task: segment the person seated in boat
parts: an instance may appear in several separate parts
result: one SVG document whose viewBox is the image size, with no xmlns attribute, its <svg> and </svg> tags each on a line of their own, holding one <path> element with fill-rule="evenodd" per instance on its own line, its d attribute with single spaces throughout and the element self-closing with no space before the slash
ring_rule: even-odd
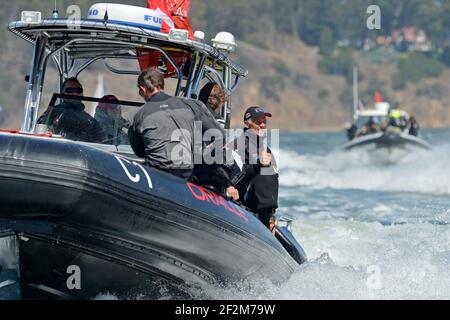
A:
<svg viewBox="0 0 450 320">
<path fill-rule="evenodd" d="M 390 119 L 388 117 L 387 119 L 383 119 L 380 125 L 380 128 L 381 132 L 386 132 L 389 127 L 390 123 Z"/>
<path fill-rule="evenodd" d="M 399 127 L 402 131 L 406 131 L 408 127 L 409 115 L 405 112 L 401 112 L 400 120 L 400 124 Z"/>
<path fill-rule="evenodd" d="M 262 107 L 254 106 L 247 109 L 244 115 L 244 122 L 245 126 L 243 134 L 232 142 L 232 146 L 242 159 L 244 167 L 244 176 L 237 186 L 242 203 L 258 216 L 258 217 L 263 224 L 273 231 L 274 223 L 274 216 L 275 212 L 278 207 L 279 181 L 277 162 L 270 149 L 265 142 L 267 131 L 267 118 L 271 118 L 273 114 L 267 113 Z"/>
<path fill-rule="evenodd" d="M 409 116 L 407 113 L 401 110 L 397 109 L 391 109 L 388 114 L 388 125 L 386 129 L 386 130 L 390 130 L 395 131 L 400 133 L 405 131 L 407 129 Z"/>
<path fill-rule="evenodd" d="M 411 116 L 408 121 L 409 129 L 409 135 L 412 135 L 417 137 L 419 133 L 420 127 L 415 117 L 413 116 Z"/>
<path fill-rule="evenodd" d="M 100 143 L 104 141 L 105 135 L 98 121 L 96 120 L 85 111 L 85 105 L 79 100 L 64 98 L 60 104 L 55 106 L 50 106 L 38 120 L 38 124 L 44 124 L 50 127 L 55 134 L 59 134 L 68 139 L 79 141 Z M 77 78 L 69 78 L 63 83 L 62 92 L 65 96 L 83 97 L 83 87 Z"/>
<path fill-rule="evenodd" d="M 187 180 L 191 177 L 193 166 L 193 144 L 192 139 L 194 132 L 194 127 L 195 115 L 186 101 L 181 98 L 168 96 L 164 91 L 165 87 L 165 83 L 163 75 L 157 67 L 152 67 L 143 71 L 138 78 L 139 95 L 147 102 L 136 114 L 128 132 L 130 144 L 135 153 L 138 157 L 145 158 L 148 165 L 165 172 Z M 174 147 L 181 144 L 184 152 L 180 157 L 175 158 Z"/>
<path fill-rule="evenodd" d="M 227 101 L 227 97 L 224 90 L 217 84 L 213 83 L 207 83 L 200 92 L 199 96 L 199 100 L 205 104 L 209 109 L 216 120 L 222 119 L 221 111 Z"/>
<path fill-rule="evenodd" d="M 122 107 L 115 102 L 120 101 L 113 95 L 106 95 L 100 99 L 104 100 L 106 101 L 98 104 L 94 117 L 98 122 L 101 126 L 105 134 L 105 144 L 119 145 L 123 145 L 128 144 L 128 136 L 124 129 L 128 129 L 130 123 L 122 117 Z M 105 102 L 107 101 L 111 101 L 111 103 Z"/>
<path fill-rule="evenodd" d="M 374 134 L 380 131 L 377 124 L 371 116 L 365 126 L 368 128 L 368 134 Z"/>
<path fill-rule="evenodd" d="M 356 136 L 356 138 L 362 137 L 368 135 L 378 133 L 381 129 L 374 120 L 373 117 L 370 117 L 369 119 L 364 125 L 361 129 Z"/>
<path fill-rule="evenodd" d="M 402 113 L 400 110 L 396 109 L 391 109 L 388 116 L 389 118 L 389 127 L 396 131 L 402 131 L 405 126 L 404 121 L 404 119 L 402 119 Z"/>
<path fill-rule="evenodd" d="M 198 146 L 194 144 L 195 130 L 195 122 L 201 123 L 202 135 L 207 131 L 216 133 L 217 140 L 206 142 L 214 150 L 224 147 L 225 132 L 204 104 L 197 100 L 169 96 L 164 92 L 165 84 L 164 77 L 157 67 L 152 67 L 143 71 L 138 78 L 138 86 L 140 94 L 147 103 L 136 113 L 128 133 L 130 144 L 136 155 L 146 159 L 147 164 L 153 167 L 186 180 L 190 180 L 193 174 L 195 156 L 200 152 L 201 159 L 203 159 L 203 149 L 198 151 Z M 220 172 L 209 173 L 210 176 L 219 176 L 222 184 L 227 186 L 227 192 L 234 198 L 238 192 L 231 187 L 230 177 L 220 176 Z"/>
<path fill-rule="evenodd" d="M 369 127 L 365 126 L 363 126 L 359 132 L 356 137 L 359 138 L 365 136 L 369 134 Z"/>
<path fill-rule="evenodd" d="M 347 136 L 349 141 L 351 141 L 356 137 L 357 133 L 357 127 L 355 123 L 350 124 L 352 125 L 348 124 L 346 126 Z"/>
</svg>

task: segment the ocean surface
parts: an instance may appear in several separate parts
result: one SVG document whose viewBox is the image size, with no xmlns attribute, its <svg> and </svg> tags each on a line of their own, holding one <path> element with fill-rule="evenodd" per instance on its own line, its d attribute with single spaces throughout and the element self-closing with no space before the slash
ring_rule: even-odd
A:
<svg viewBox="0 0 450 320">
<path fill-rule="evenodd" d="M 440 130 L 422 130 L 421 136 L 433 145 L 433 151 L 411 154 L 395 165 L 376 165 L 368 154 L 352 153 L 341 153 L 335 149 L 346 142 L 345 133 L 282 133 L 278 155 L 281 179 L 281 200 L 279 212 L 294 219 L 294 234 L 306 251 L 310 262 L 299 267 L 291 279 L 279 288 L 262 280 L 250 288 L 211 289 L 208 294 L 217 299 L 441 299 L 450 299 L 450 129 Z"/>
<path fill-rule="evenodd" d="M 207 288 L 206 292 L 193 293 L 192 299 L 244 300 L 349 299 L 450 299 L 450 129 L 440 130 L 422 130 L 422 137 L 433 145 L 433 151 L 413 153 L 394 165 L 380 165 L 367 154 L 338 152 L 337 148 L 346 142 L 345 133 L 281 133 L 280 149 L 274 151 L 279 163 L 281 184 L 279 213 L 292 218 L 294 235 L 303 246 L 310 261 L 299 267 L 290 280 L 280 286 L 274 286 L 262 277 L 258 282 L 227 288 Z M 115 299 L 114 295 L 104 294 L 96 299 Z M 169 294 L 165 299 L 173 298 Z"/>
</svg>

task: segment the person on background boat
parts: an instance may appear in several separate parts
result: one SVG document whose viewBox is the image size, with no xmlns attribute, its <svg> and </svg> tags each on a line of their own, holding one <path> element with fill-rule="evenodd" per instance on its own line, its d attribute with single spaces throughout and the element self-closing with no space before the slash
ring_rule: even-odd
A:
<svg viewBox="0 0 450 320">
<path fill-rule="evenodd" d="M 346 125 L 347 136 L 349 141 L 353 140 L 356 137 L 357 133 L 357 127 L 355 123 L 350 124 Z"/>
<path fill-rule="evenodd" d="M 79 100 L 72 100 L 68 98 L 63 99 L 61 104 L 54 106 L 50 106 L 38 120 L 38 124 L 44 124 L 49 126 L 55 134 L 59 134 L 71 140 L 100 143 L 104 141 L 105 135 L 99 123 L 90 115 L 85 110 L 85 105 Z M 77 78 L 69 78 L 63 83 L 62 92 L 65 96 L 83 97 L 83 87 Z"/>
<path fill-rule="evenodd" d="M 404 111 L 397 109 L 391 109 L 388 114 L 388 120 L 387 124 L 383 126 L 384 130 L 388 130 L 390 127 L 390 129 L 401 133 L 407 130 L 408 126 L 409 114 Z"/>
<path fill-rule="evenodd" d="M 275 212 L 278 207 L 279 177 L 277 164 L 272 152 L 265 142 L 267 131 L 267 118 L 273 116 L 261 107 L 254 106 L 247 109 L 244 115 L 244 119 L 245 127 L 242 135 L 232 142 L 233 147 L 243 160 L 245 176 L 237 185 L 242 203 L 258 216 L 261 222 L 270 229 L 272 230 L 274 225 L 274 216 Z"/>
<path fill-rule="evenodd" d="M 147 165 L 189 181 L 193 174 L 195 155 L 198 151 L 194 141 L 195 133 L 195 122 L 201 123 L 202 134 L 210 130 L 215 131 L 218 138 L 207 143 L 215 149 L 222 149 L 224 145 L 225 132 L 204 104 L 197 100 L 169 96 L 164 92 L 165 84 L 164 77 L 157 67 L 152 67 L 143 71 L 138 78 L 139 93 L 147 103 L 137 112 L 128 133 L 130 144 L 137 156 L 145 158 Z M 226 186 L 226 191 L 233 199 L 238 200 L 238 191 L 233 188 L 226 171 L 211 172 L 209 176 L 221 176 L 214 181 L 222 182 L 221 186 Z"/>
<path fill-rule="evenodd" d="M 368 129 L 368 134 L 374 134 L 378 132 L 379 130 L 379 129 L 376 122 L 374 120 L 371 116 L 366 124 L 366 125 Z"/>
<path fill-rule="evenodd" d="M 389 116 L 388 128 L 392 128 L 395 131 L 402 131 L 402 127 L 404 126 L 402 118 L 402 113 L 400 110 L 396 109 L 392 109 L 389 111 L 388 118 Z"/>
<path fill-rule="evenodd" d="M 377 124 L 374 120 L 373 117 L 370 117 L 369 119 L 364 125 L 359 132 L 356 137 L 358 138 L 361 137 L 371 134 L 375 134 L 376 133 L 380 130 Z"/>
<path fill-rule="evenodd" d="M 380 129 L 382 132 L 386 132 L 390 126 L 391 124 L 391 120 L 388 115 L 387 117 L 383 117 L 380 125 Z"/>
<path fill-rule="evenodd" d="M 367 126 L 363 126 L 360 131 L 357 135 L 357 138 L 365 136 L 369 134 L 369 128 Z"/>
<path fill-rule="evenodd" d="M 411 116 L 408 121 L 409 129 L 409 134 L 417 137 L 419 133 L 420 127 L 415 117 L 413 116 Z"/>
<path fill-rule="evenodd" d="M 100 99 L 110 101 L 112 103 L 102 102 L 97 106 L 94 118 L 98 121 L 102 128 L 106 136 L 106 140 L 105 143 L 115 145 L 121 145 L 128 144 L 128 138 L 127 134 L 122 129 L 128 129 L 130 123 L 122 117 L 122 110 L 121 106 L 113 102 L 120 101 L 113 95 L 106 95 Z"/>
<path fill-rule="evenodd" d="M 400 121 L 400 126 L 399 126 L 402 131 L 406 131 L 408 128 L 409 114 L 404 111 L 399 111 L 401 112 Z"/>
</svg>

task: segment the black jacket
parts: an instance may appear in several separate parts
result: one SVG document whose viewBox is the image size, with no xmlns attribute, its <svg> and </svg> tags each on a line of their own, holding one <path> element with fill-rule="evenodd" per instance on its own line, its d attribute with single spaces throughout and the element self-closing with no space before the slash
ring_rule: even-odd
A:
<svg viewBox="0 0 450 320">
<path fill-rule="evenodd" d="M 411 123 L 409 130 L 409 134 L 414 136 L 418 136 L 420 128 L 419 124 L 417 122 L 412 124 Z"/>
<path fill-rule="evenodd" d="M 245 129 L 243 134 L 235 140 L 233 146 L 237 153 L 241 156 L 244 167 L 244 178 L 238 183 L 237 188 L 239 192 L 242 203 L 255 212 L 263 209 L 278 208 L 279 178 L 277 163 L 275 158 L 273 157 L 271 165 L 267 168 L 262 166 L 260 162 L 260 156 L 263 146 L 262 138 L 255 135 L 252 130 Z M 267 147 L 268 153 L 272 151 Z"/>
<path fill-rule="evenodd" d="M 97 108 L 96 112 L 94 116 L 95 120 L 100 124 L 104 132 L 105 136 L 105 144 L 117 145 L 129 145 L 128 138 L 125 130 L 129 128 L 129 122 L 122 117 L 118 118 L 114 118 L 107 114 L 103 109 Z"/>
<path fill-rule="evenodd" d="M 84 111 L 85 107 L 84 104 L 79 101 L 75 101 L 66 100 L 59 104 L 49 109 L 38 119 L 38 124 L 45 124 L 52 128 L 54 133 L 62 135 L 66 138 L 71 140 L 88 142 L 101 143 L 105 140 L 106 137 L 98 121 Z"/>
<path fill-rule="evenodd" d="M 165 170 L 186 170 L 193 169 L 194 165 L 194 154 L 201 152 L 201 142 L 196 141 L 194 129 L 195 122 L 201 124 L 201 134 L 210 129 L 217 129 L 224 138 L 223 130 L 213 117 L 206 107 L 200 102 L 196 100 L 173 97 L 161 92 L 153 96 L 150 101 L 143 106 L 135 116 L 132 124 L 129 129 L 129 136 L 130 144 L 137 156 L 145 158 L 150 166 Z M 199 144 L 200 150 L 196 150 Z"/>
</svg>

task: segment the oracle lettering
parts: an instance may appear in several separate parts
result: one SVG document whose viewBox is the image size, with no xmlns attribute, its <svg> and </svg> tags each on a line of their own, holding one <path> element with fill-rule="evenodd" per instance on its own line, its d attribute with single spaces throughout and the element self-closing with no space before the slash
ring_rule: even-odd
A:
<svg viewBox="0 0 450 320">
<path fill-rule="evenodd" d="M 246 222 L 250 221 L 245 215 L 245 211 L 241 208 L 235 204 L 227 201 L 221 196 L 214 193 L 204 188 L 188 182 L 187 185 L 193 196 L 199 201 L 211 203 L 217 206 L 221 206 L 241 218 Z"/>
</svg>

